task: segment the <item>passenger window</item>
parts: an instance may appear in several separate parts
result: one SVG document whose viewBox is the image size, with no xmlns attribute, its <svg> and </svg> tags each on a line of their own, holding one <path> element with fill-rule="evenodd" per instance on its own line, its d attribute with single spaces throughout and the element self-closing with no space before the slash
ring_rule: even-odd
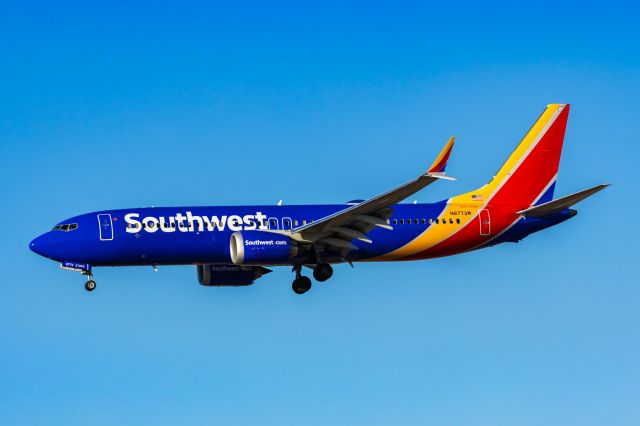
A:
<svg viewBox="0 0 640 426">
<path fill-rule="evenodd" d="M 302 221 L 304 226 L 305 225 L 307 224 L 307 221 L 305 220 Z"/>
<path fill-rule="evenodd" d="M 453 220 L 451 217 L 449 220 L 450 225 L 451 224 L 453 224 Z"/>
<path fill-rule="evenodd" d="M 435 223 L 438 224 L 439 224 L 439 219 L 435 219 Z"/>
<path fill-rule="evenodd" d="M 298 225 L 298 220 L 294 220 L 294 226 L 297 227 Z"/>
<path fill-rule="evenodd" d="M 404 219 L 400 219 L 400 224 L 404 224 Z"/>
<path fill-rule="evenodd" d="M 394 219 L 393 222 L 394 225 L 397 225 L 398 224 L 398 220 L 396 219 Z"/>
<path fill-rule="evenodd" d="M 458 224 L 460 224 L 460 220 L 458 217 L 456 220 L 457 225 Z"/>
<path fill-rule="evenodd" d="M 422 224 L 426 224 L 426 219 L 422 218 L 421 220 Z"/>
<path fill-rule="evenodd" d="M 414 224 L 419 224 L 419 220 L 418 219 L 414 219 Z"/>
</svg>

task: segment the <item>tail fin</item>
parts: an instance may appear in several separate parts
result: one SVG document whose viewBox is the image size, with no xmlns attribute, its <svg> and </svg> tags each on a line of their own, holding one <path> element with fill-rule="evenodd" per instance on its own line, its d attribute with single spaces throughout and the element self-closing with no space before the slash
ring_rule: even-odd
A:
<svg viewBox="0 0 640 426">
<path fill-rule="evenodd" d="M 552 199 L 563 143 L 570 105 L 566 104 L 550 104 L 545 110 L 490 182 L 479 190 L 469 193 L 472 200 L 481 200 L 492 205 L 510 205 L 520 209 L 525 209 L 529 207 Z"/>
</svg>

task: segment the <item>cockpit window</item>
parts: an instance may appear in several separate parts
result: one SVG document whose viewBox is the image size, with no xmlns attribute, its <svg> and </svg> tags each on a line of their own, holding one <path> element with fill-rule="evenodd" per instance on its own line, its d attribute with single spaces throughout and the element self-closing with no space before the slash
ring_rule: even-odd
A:
<svg viewBox="0 0 640 426">
<path fill-rule="evenodd" d="M 78 228 L 78 224 L 72 223 L 74 224 L 63 224 L 57 225 L 52 228 L 52 231 L 60 231 L 67 232 L 72 231 Z"/>
</svg>

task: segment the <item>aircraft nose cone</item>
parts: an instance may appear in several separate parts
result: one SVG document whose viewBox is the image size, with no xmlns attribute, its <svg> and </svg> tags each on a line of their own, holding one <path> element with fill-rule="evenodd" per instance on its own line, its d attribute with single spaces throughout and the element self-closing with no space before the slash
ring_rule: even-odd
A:
<svg viewBox="0 0 640 426">
<path fill-rule="evenodd" d="M 44 235 L 39 236 L 31 241 L 29 245 L 30 250 L 37 254 L 41 255 L 42 256 L 48 257 L 45 251 L 45 248 L 48 244 L 48 238 L 46 234 L 42 234 Z"/>
</svg>

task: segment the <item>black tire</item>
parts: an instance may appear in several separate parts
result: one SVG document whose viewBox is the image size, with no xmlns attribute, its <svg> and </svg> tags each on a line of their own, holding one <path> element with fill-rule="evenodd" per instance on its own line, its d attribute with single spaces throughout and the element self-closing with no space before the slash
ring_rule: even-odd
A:
<svg viewBox="0 0 640 426">
<path fill-rule="evenodd" d="M 94 290 L 96 287 L 96 282 L 92 280 L 90 280 L 85 283 L 85 289 L 90 292 Z"/>
<path fill-rule="evenodd" d="M 311 287 L 312 284 L 310 279 L 309 278 L 305 276 L 301 276 L 293 281 L 292 286 L 293 291 L 297 294 L 303 294 L 307 292 Z"/>
<path fill-rule="evenodd" d="M 333 269 L 330 264 L 326 263 L 321 263 L 316 266 L 313 271 L 313 275 L 317 282 L 323 282 L 327 280 L 332 277 L 333 273 Z"/>
</svg>

